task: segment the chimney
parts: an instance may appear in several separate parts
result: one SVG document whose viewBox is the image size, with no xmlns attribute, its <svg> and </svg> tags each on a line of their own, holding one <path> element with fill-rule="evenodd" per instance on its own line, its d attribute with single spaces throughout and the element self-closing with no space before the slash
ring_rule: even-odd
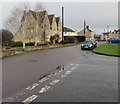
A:
<svg viewBox="0 0 120 104">
<path fill-rule="evenodd" d="M 87 24 L 86 29 L 89 29 L 89 26 Z"/>
</svg>

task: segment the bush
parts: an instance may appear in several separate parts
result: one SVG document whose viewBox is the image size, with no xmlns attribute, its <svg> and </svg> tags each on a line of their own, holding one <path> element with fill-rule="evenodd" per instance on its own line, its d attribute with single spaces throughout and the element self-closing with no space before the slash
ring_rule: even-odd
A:
<svg viewBox="0 0 120 104">
<path fill-rule="evenodd" d="M 15 47 L 22 47 L 23 45 L 24 44 L 20 41 L 15 42 L 13 41 L 12 41 L 12 45 L 10 46 Z"/>
<path fill-rule="evenodd" d="M 68 42 L 69 41 L 65 40 L 64 39 L 63 44 L 67 44 Z M 62 44 L 62 41 L 61 42 Z"/>
<path fill-rule="evenodd" d="M 0 32 L 0 45 L 5 46 L 11 46 L 13 37 L 13 35 L 9 30 L 1 29 Z"/>
<path fill-rule="evenodd" d="M 35 46 L 35 42 L 28 42 L 30 43 L 25 43 L 25 46 Z"/>
<path fill-rule="evenodd" d="M 66 37 L 64 41 L 68 43 L 77 43 L 78 41 L 78 39 L 77 38 L 72 36 L 67 36 L 69 37 Z"/>
<path fill-rule="evenodd" d="M 84 42 L 85 40 L 85 36 L 74 36 L 75 37 L 78 39 L 78 42 Z M 69 36 L 64 36 L 64 40 L 65 39 Z M 73 36 L 72 36 L 72 37 L 73 37 Z"/>
</svg>

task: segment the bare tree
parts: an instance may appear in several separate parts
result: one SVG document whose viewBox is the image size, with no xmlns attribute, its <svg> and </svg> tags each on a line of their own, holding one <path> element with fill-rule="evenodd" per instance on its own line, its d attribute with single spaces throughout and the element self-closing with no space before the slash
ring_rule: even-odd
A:
<svg viewBox="0 0 120 104">
<path fill-rule="evenodd" d="M 37 12 L 40 11 L 44 10 L 44 8 L 42 4 L 43 3 L 38 2 L 34 4 L 35 3 L 25 2 L 23 3 L 21 3 L 15 7 L 13 9 L 11 12 L 11 14 L 7 20 L 5 21 L 4 25 L 5 29 L 9 30 L 13 33 L 11 34 L 15 34 L 18 30 L 20 27 L 22 18 L 24 14 L 24 11 L 27 12 L 31 9 L 32 9 L 32 4 L 34 6 L 33 9 L 33 10 Z"/>
<path fill-rule="evenodd" d="M 45 10 L 45 8 L 41 2 L 36 2 L 35 6 L 34 7 L 34 11 L 39 12 Z"/>
<path fill-rule="evenodd" d="M 10 31 L 14 34 L 15 34 L 19 28 L 21 24 L 21 20 L 24 14 L 24 11 L 27 11 L 25 12 L 29 11 L 30 7 L 30 6 L 29 2 L 25 3 L 22 3 L 18 6 L 14 7 L 12 11 L 11 10 L 11 14 L 9 18 L 5 21 L 4 25 L 5 29 L 11 30 Z"/>
</svg>

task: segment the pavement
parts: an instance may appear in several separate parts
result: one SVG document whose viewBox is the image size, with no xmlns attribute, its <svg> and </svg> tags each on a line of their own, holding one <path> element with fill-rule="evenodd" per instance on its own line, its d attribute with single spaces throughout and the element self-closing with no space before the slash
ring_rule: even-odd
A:
<svg viewBox="0 0 120 104">
<path fill-rule="evenodd" d="M 90 51 L 80 51 L 79 55 L 78 55 L 72 59 L 69 59 L 69 61 L 57 69 L 40 79 L 35 81 L 31 84 L 17 91 L 9 96 L 5 97 L 2 102 L 21 102 L 25 103 L 36 102 L 117 102 L 118 100 L 118 61 L 119 61 L 117 57 L 105 56 L 95 54 Z M 74 47 L 70 47 L 67 49 L 79 49 L 80 47 L 81 46 L 78 46 Z M 22 78 L 25 79 L 25 78 L 26 77 Z"/>
</svg>

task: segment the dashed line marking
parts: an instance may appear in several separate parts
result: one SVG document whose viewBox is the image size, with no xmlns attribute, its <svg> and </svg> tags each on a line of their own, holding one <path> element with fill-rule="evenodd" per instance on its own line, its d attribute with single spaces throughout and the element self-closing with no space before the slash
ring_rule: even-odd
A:
<svg viewBox="0 0 120 104">
<path fill-rule="evenodd" d="M 78 67 L 72 67 L 71 70 L 74 70 Z"/>
<path fill-rule="evenodd" d="M 63 78 L 64 78 L 67 76 L 65 75 L 60 76 Z"/>
<path fill-rule="evenodd" d="M 48 86 L 46 86 L 42 88 L 41 89 L 39 92 L 39 93 L 43 93 L 50 89 L 52 87 Z"/>
<path fill-rule="evenodd" d="M 26 88 L 28 90 L 32 90 L 39 85 L 38 83 L 34 83 L 33 85 Z"/>
<path fill-rule="evenodd" d="M 76 66 L 79 66 L 79 64 L 76 64 Z"/>
<path fill-rule="evenodd" d="M 24 103 L 29 103 L 36 99 L 38 96 L 37 95 L 33 95 L 29 97 L 22 102 Z"/>
<path fill-rule="evenodd" d="M 61 80 L 55 80 L 51 82 L 50 85 L 54 85 L 60 81 Z"/>
<path fill-rule="evenodd" d="M 68 72 L 67 70 L 65 74 L 70 74 L 72 72 L 68 70 Z"/>
<path fill-rule="evenodd" d="M 50 78 L 47 77 L 45 77 L 38 81 L 39 82 L 41 83 L 48 80 Z"/>
</svg>

